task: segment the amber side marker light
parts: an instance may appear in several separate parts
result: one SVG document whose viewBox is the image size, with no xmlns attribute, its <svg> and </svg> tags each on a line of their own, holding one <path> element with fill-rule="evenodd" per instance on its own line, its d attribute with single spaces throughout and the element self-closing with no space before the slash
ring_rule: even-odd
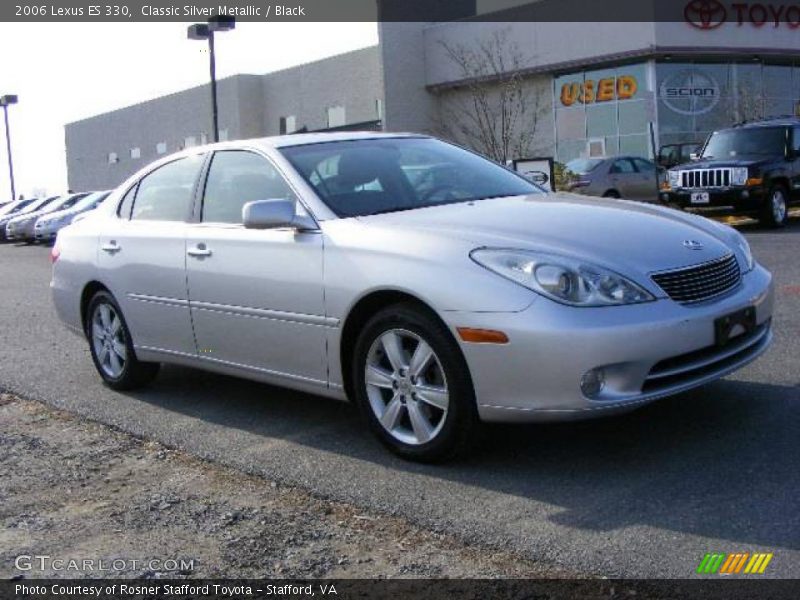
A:
<svg viewBox="0 0 800 600">
<path fill-rule="evenodd" d="M 763 184 L 763 178 L 748 178 L 746 182 L 746 187 L 750 187 L 759 186 Z"/>
<path fill-rule="evenodd" d="M 502 344 L 506 344 L 509 340 L 506 334 L 500 331 L 468 328 L 457 328 L 458 333 L 463 341 L 471 343 L 481 343 Z"/>
</svg>

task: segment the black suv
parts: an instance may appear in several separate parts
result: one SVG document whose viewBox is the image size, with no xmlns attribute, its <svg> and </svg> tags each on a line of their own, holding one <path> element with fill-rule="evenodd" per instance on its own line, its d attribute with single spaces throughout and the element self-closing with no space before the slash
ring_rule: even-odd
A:
<svg viewBox="0 0 800 600">
<path fill-rule="evenodd" d="M 787 218 L 787 208 L 791 203 L 800 201 L 800 118 L 786 117 L 747 123 L 714 132 L 706 141 L 699 157 L 690 163 L 674 167 L 668 171 L 668 178 L 662 185 L 661 199 L 665 202 L 683 208 L 720 210 L 730 214 L 756 216 L 761 222 L 774 227 L 784 226 Z"/>
</svg>

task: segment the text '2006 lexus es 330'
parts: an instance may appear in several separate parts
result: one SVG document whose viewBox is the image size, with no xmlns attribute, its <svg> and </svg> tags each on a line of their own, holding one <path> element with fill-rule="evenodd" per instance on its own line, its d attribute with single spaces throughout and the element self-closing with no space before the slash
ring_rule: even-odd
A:
<svg viewBox="0 0 800 600">
<path fill-rule="evenodd" d="M 237 375 L 358 403 L 374 433 L 397 454 L 417 460 L 440 460 L 466 448 L 479 421 L 517 422 L 581 418 L 627 410 L 720 378 L 760 356 L 771 343 L 772 275 L 755 262 L 745 238 L 733 229 L 704 218 L 649 205 L 544 192 L 515 173 L 468 151 L 428 136 L 351 134 L 304 134 L 192 148 L 154 163 L 123 183 L 93 215 L 60 231 L 55 248 L 52 290 L 58 315 L 87 340 L 100 377 L 113 389 L 130 389 L 150 381 L 163 361 Z"/>
</svg>

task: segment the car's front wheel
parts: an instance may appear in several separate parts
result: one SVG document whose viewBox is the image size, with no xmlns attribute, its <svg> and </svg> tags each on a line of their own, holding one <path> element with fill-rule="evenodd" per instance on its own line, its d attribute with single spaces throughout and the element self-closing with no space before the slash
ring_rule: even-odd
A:
<svg viewBox="0 0 800 600">
<path fill-rule="evenodd" d="M 473 387 L 467 366 L 459 348 L 449 331 L 434 315 L 409 304 L 399 304 L 380 311 L 366 325 L 356 343 L 353 363 L 356 400 L 371 429 L 388 448 L 404 458 L 426 462 L 435 462 L 451 458 L 467 449 L 474 435 L 478 421 Z"/>
<path fill-rule="evenodd" d="M 159 369 L 159 364 L 139 361 L 135 354 L 128 328 L 121 311 L 113 296 L 105 291 L 99 291 L 91 298 L 87 310 L 85 328 L 94 365 L 105 383 L 110 387 L 117 390 L 131 390 L 144 386 L 155 377 Z"/>
</svg>

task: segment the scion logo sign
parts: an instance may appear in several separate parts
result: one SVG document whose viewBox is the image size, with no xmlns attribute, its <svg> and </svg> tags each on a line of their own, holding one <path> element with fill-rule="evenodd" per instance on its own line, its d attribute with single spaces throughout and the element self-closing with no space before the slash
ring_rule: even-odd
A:
<svg viewBox="0 0 800 600">
<path fill-rule="evenodd" d="M 717 0 L 692 0 L 686 6 L 684 10 L 684 16 L 686 21 L 691 25 L 699 29 L 707 30 L 716 28 L 722 25 L 727 19 L 727 9 Z"/>
<path fill-rule="evenodd" d="M 700 30 L 711 30 L 719 27 L 728 21 L 733 22 L 739 27 L 749 24 L 754 27 L 770 26 L 777 28 L 784 25 L 791 29 L 800 29 L 800 4 L 793 3 L 783 4 L 778 3 L 744 2 L 731 2 L 727 6 L 718 0 L 689 0 L 684 9 L 684 17 L 687 23 Z"/>
<path fill-rule="evenodd" d="M 675 112 L 685 115 L 697 115 L 707 113 L 717 105 L 720 99 L 720 89 L 716 80 L 710 75 L 698 70 L 691 69 L 676 73 L 667 77 L 660 85 L 660 97 L 666 106 Z"/>
</svg>

